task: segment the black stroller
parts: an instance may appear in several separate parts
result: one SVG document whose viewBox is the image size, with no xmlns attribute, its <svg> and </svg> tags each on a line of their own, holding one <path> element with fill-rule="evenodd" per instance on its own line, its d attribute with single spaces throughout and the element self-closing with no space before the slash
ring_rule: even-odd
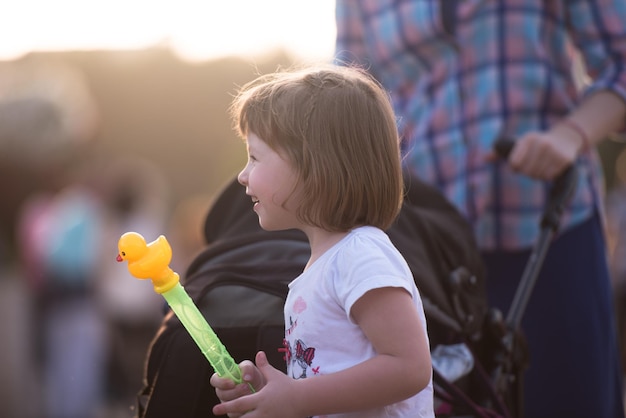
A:
<svg viewBox="0 0 626 418">
<path fill-rule="evenodd" d="M 396 222 L 387 232 L 410 266 L 424 303 L 433 358 L 436 413 L 438 417 L 521 417 L 521 380 L 526 361 L 523 337 L 517 331 L 528 295 L 555 222 L 557 226 L 562 201 L 551 208 L 545 237 L 526 279 L 522 279 L 517 300 L 505 320 L 500 312 L 487 307 L 483 266 L 470 227 L 457 211 L 439 192 L 415 178 L 406 177 L 407 191 L 403 208 Z M 283 305 L 288 283 L 302 271 L 308 259 L 309 247 L 305 236 L 297 231 L 266 232 L 261 229 L 243 188 L 234 179 L 222 192 L 211 208 L 205 223 L 206 249 L 194 259 L 183 279 L 184 286 L 237 362 L 254 358 L 257 351 L 264 350 L 273 366 L 285 371 L 285 363 L 281 351 L 284 332 Z M 173 313 L 168 312 L 150 347 L 146 363 L 143 390 L 138 394 L 137 417 L 212 417 L 211 407 L 219 401 L 208 382 L 213 370 Z"/>
</svg>

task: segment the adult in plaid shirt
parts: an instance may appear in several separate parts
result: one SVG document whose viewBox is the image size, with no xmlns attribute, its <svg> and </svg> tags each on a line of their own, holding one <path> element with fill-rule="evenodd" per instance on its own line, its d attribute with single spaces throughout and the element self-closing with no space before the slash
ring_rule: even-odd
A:
<svg viewBox="0 0 626 418">
<path fill-rule="evenodd" d="M 336 0 L 337 33 L 336 62 L 365 66 L 391 94 L 404 144 L 406 166 L 423 179 L 439 188 L 462 212 L 474 228 L 488 271 L 488 289 L 491 305 L 507 310 L 539 231 L 539 218 L 545 204 L 548 182 L 574 161 L 581 167 L 576 193 L 562 220 L 560 234 L 550 248 L 522 324 L 530 345 L 531 363 L 525 377 L 525 417 L 622 417 L 621 380 L 603 225 L 603 182 L 600 162 L 594 146 L 610 134 L 624 128 L 626 116 L 626 2 L 622 0 L 463 0 Z M 493 142 L 504 135 L 518 139 L 508 163 L 492 159 Z M 589 82 L 581 89 L 572 70 L 575 56 L 582 57 Z"/>
</svg>

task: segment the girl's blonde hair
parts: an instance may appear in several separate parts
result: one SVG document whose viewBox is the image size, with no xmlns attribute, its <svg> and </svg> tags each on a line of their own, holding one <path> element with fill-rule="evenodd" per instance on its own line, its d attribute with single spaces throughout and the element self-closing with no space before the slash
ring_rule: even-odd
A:
<svg viewBox="0 0 626 418">
<path fill-rule="evenodd" d="M 302 200 L 297 215 L 300 220 L 311 225 L 333 231 L 347 231 L 357 226 L 370 225 L 386 230 L 396 217 L 402 204 L 403 185 L 399 141 L 395 117 L 387 94 L 376 81 L 360 69 L 327 65 L 295 71 L 278 72 L 260 77 L 244 86 L 234 100 L 231 110 L 237 132 L 244 138 L 251 132 L 255 134 L 274 150 L 289 160 L 296 173 L 296 188 L 300 188 Z"/>
</svg>

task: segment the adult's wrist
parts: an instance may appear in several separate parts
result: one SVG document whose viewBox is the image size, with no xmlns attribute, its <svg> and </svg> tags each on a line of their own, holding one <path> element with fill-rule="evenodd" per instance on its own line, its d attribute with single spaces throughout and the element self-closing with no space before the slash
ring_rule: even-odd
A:
<svg viewBox="0 0 626 418">
<path fill-rule="evenodd" d="M 583 126 L 574 119 L 570 118 L 565 118 L 559 123 L 569 129 L 569 130 L 574 132 L 576 136 L 580 139 L 581 143 L 580 151 L 584 152 L 589 150 L 592 146 L 591 141 Z"/>
</svg>

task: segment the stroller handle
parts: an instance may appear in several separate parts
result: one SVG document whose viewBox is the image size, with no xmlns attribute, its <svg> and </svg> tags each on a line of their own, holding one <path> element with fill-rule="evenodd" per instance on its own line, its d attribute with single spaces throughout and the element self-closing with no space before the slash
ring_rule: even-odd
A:
<svg viewBox="0 0 626 418">
<path fill-rule="evenodd" d="M 559 226 L 561 215 L 566 204 L 571 197 L 575 190 L 578 177 L 578 169 L 576 164 L 572 164 L 567 167 L 553 180 L 549 198 L 546 204 L 541 222 L 541 228 L 549 228 L 556 232 Z M 515 140 L 510 137 L 503 137 L 496 140 L 493 147 L 496 154 L 502 159 L 507 160 L 515 145 Z"/>
<path fill-rule="evenodd" d="M 492 375 L 493 382 L 500 393 L 504 393 L 503 388 L 513 377 L 517 378 L 517 386 L 519 391 L 522 386 L 522 372 L 526 366 L 526 350 L 522 334 L 520 332 L 520 326 L 528 301 L 533 290 L 551 240 L 558 229 L 561 217 L 565 206 L 575 190 L 578 176 L 578 169 L 575 163 L 565 168 L 553 181 L 540 223 L 541 231 L 538 239 L 534 246 L 520 281 L 504 323 L 495 320 L 493 326 L 499 325 L 503 328 L 499 356 L 499 363 Z M 493 150 L 502 159 L 507 160 L 515 145 L 515 139 L 504 137 L 495 141 Z M 518 402 L 515 406 L 517 410 L 516 416 L 523 416 L 522 405 Z"/>
</svg>

